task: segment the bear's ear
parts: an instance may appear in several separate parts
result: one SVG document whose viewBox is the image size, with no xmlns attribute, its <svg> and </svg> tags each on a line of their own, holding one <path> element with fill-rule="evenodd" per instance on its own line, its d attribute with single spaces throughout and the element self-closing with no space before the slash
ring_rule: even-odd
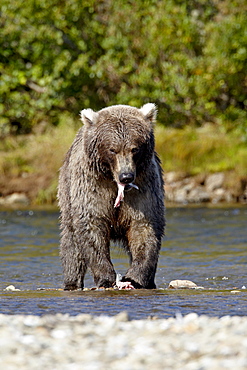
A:
<svg viewBox="0 0 247 370">
<path fill-rule="evenodd" d="M 150 122 L 155 122 L 157 114 L 157 108 L 155 104 L 151 103 L 148 103 L 144 105 L 140 108 L 141 113 L 144 115 L 145 119 L 152 121 Z"/>
<path fill-rule="evenodd" d="M 97 123 L 98 113 L 94 112 L 93 110 L 89 108 L 90 109 L 85 109 L 80 112 L 81 121 L 86 125 L 91 125 Z"/>
</svg>

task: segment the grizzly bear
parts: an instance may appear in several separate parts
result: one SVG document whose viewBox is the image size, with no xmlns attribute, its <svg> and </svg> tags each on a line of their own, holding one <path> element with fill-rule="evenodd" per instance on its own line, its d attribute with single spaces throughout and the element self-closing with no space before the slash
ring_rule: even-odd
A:
<svg viewBox="0 0 247 370">
<path fill-rule="evenodd" d="M 110 241 L 121 242 L 130 259 L 130 267 L 121 281 L 127 283 L 128 287 L 152 289 L 156 288 L 154 279 L 165 225 L 164 212 L 164 187 L 160 162 L 154 148 L 154 139 L 153 126 L 156 116 L 156 105 L 147 102 L 141 109 L 125 105 L 111 106 L 96 112 L 90 109 L 81 110 L 81 119 L 84 124 L 78 132 L 74 141 L 65 158 L 59 177 L 58 196 L 61 215 L 61 237 L 60 254 L 64 272 L 64 290 L 82 289 L 84 285 L 84 276 L 88 267 L 91 271 L 96 285 L 105 288 L 114 286 L 116 282 L 116 274 L 110 256 Z"/>
</svg>

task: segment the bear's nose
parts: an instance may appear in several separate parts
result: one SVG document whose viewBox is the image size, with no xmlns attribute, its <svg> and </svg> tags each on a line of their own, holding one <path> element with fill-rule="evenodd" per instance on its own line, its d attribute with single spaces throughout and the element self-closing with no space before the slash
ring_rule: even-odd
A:
<svg viewBox="0 0 247 370">
<path fill-rule="evenodd" d="M 125 184 L 129 184 L 134 181 L 134 174 L 132 173 L 123 173 L 119 175 L 119 179 L 120 183 Z"/>
</svg>

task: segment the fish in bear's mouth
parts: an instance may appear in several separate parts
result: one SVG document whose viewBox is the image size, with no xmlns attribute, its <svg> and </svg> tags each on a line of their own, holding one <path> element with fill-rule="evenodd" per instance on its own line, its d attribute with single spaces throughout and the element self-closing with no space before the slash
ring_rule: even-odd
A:
<svg viewBox="0 0 247 370">
<path fill-rule="evenodd" d="M 124 191 L 128 191 L 134 188 L 138 190 L 139 190 L 138 186 L 132 183 L 127 184 L 117 183 L 118 188 L 118 192 L 117 197 L 114 204 L 114 208 L 116 208 L 120 206 L 121 201 L 123 201 L 124 197 Z"/>
</svg>

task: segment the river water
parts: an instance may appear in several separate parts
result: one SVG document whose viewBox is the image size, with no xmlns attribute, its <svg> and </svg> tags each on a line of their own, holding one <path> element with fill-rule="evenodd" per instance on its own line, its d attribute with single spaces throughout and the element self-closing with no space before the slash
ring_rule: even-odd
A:
<svg viewBox="0 0 247 370">
<path fill-rule="evenodd" d="M 151 317 L 167 318 L 194 312 L 211 316 L 236 315 L 247 315 L 247 207 L 233 208 L 168 208 L 166 236 L 163 241 L 156 277 L 157 290 L 107 291 L 89 291 L 65 292 L 61 290 L 63 277 L 58 250 L 59 241 L 58 212 L 54 210 L 16 210 L 0 212 L 0 313 L 9 314 L 30 314 L 39 315 L 61 313 L 73 315 L 88 313 L 95 315 L 115 315 L 122 311 L 127 311 L 131 319 L 137 319 Z M 128 259 L 120 248 L 112 246 L 112 259 L 117 272 L 123 275 L 128 267 Z M 177 279 L 190 280 L 205 288 L 201 290 L 175 290 L 167 289 L 170 281 Z M 95 285 L 89 272 L 85 280 L 85 286 L 90 288 Z M 21 291 L 4 291 L 8 285 L 13 285 Z"/>
</svg>

